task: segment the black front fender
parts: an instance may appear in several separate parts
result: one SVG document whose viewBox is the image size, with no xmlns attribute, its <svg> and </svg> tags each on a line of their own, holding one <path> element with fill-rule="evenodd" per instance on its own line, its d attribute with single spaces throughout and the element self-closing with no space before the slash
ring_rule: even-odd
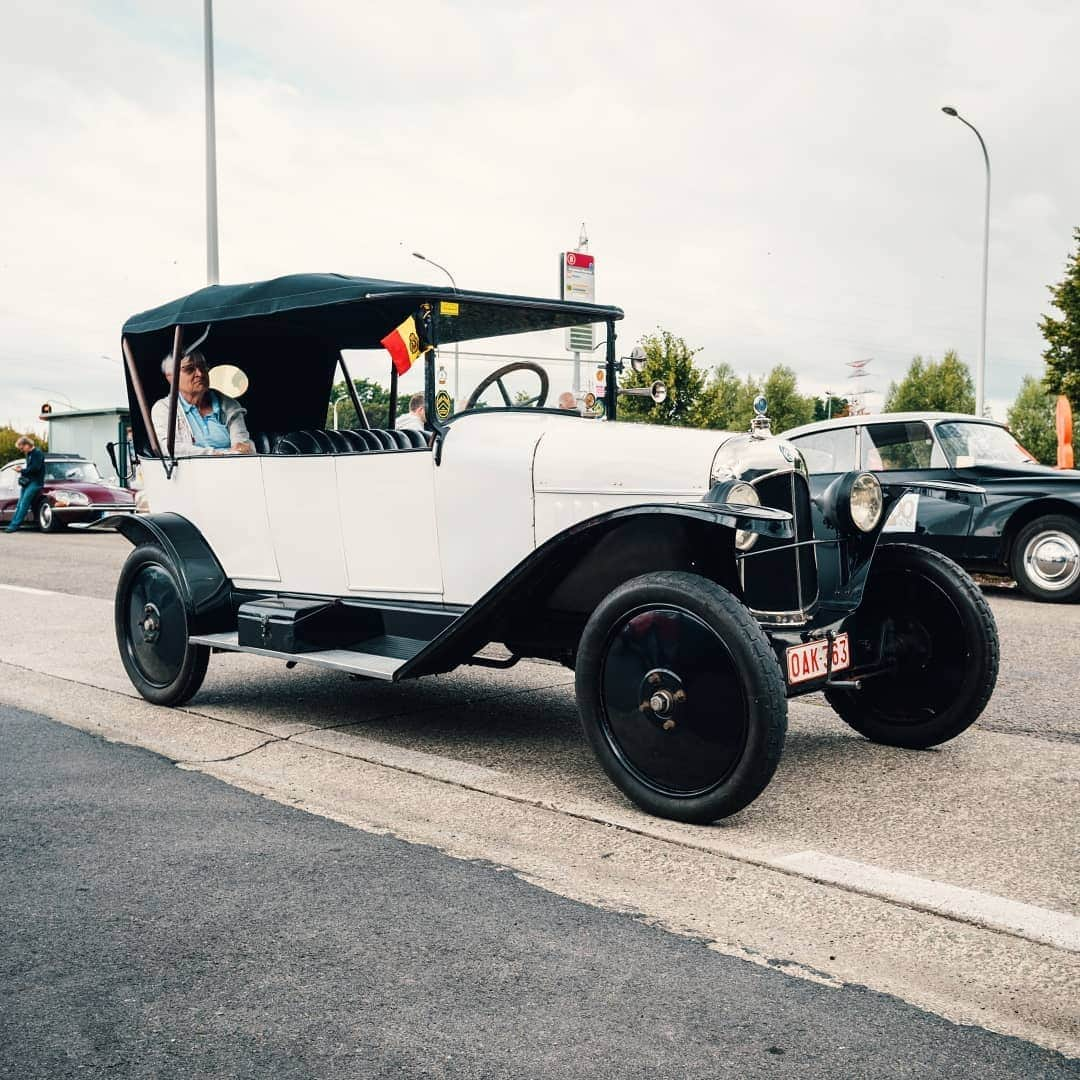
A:
<svg viewBox="0 0 1080 1080">
<path fill-rule="evenodd" d="M 626 579 L 651 570 L 690 569 L 738 591 L 733 539 L 737 530 L 749 530 L 780 540 L 793 537 L 792 515 L 772 508 L 699 503 L 631 505 L 577 522 L 540 545 L 442 633 L 397 672 L 397 679 L 449 670 L 471 658 L 489 642 L 519 638 L 523 626 L 548 620 L 552 626 L 565 625 L 565 651 L 573 651 L 580 626 L 602 596 Z"/>
</svg>

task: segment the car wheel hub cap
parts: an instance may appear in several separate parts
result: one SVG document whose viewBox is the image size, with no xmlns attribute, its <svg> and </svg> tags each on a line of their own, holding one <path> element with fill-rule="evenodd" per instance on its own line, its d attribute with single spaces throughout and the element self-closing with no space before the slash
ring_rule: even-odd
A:
<svg viewBox="0 0 1080 1080">
<path fill-rule="evenodd" d="M 667 669 L 654 669 L 646 674 L 641 684 L 641 711 L 652 718 L 665 731 L 673 731 L 677 725 L 679 707 L 688 699 L 679 676 Z"/>
<path fill-rule="evenodd" d="M 1080 547 L 1072 537 L 1062 532 L 1055 531 L 1039 534 L 1028 544 L 1024 557 L 1024 565 L 1031 579 L 1046 589 L 1056 590 L 1068 588 L 1080 577 Z"/>
<path fill-rule="evenodd" d="M 144 608 L 141 624 L 144 641 L 149 644 L 155 643 L 160 635 L 160 611 L 153 603 L 147 603 Z"/>
</svg>

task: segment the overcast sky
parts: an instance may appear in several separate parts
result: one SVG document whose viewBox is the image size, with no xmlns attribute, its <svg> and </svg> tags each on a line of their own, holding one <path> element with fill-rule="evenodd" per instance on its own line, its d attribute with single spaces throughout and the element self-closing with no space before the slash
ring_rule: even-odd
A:
<svg viewBox="0 0 1080 1080">
<path fill-rule="evenodd" d="M 883 392 L 917 353 L 937 358 L 952 347 L 974 368 L 978 346 L 985 166 L 974 133 L 939 110 L 952 104 L 983 132 L 993 165 L 986 398 L 1000 418 L 1025 373 L 1042 375 L 1040 316 L 1050 310 L 1046 286 L 1061 279 L 1080 218 L 1080 63 L 1080 7 L 1072 0 L 1029 0 L 1025 3 L 881 3 L 551 2 L 359 4 L 328 0 L 215 0 L 221 276 L 226 283 L 315 270 L 441 283 L 443 276 L 409 256 L 417 248 L 450 268 L 460 287 L 554 296 L 558 253 L 574 245 L 584 220 L 597 261 L 597 300 L 625 308 L 621 345 L 662 325 L 702 348 L 698 360 L 760 375 L 781 361 L 796 369 L 803 392 L 845 391 L 846 362 L 872 357 L 870 384 Z M 199 0 L 37 2 L 6 7 L 0 55 L 5 150 L 0 189 L 4 227 L 0 263 L 0 421 L 29 427 L 46 396 L 87 408 L 122 403 L 119 332 L 125 318 L 205 283 L 202 8 Z"/>
</svg>

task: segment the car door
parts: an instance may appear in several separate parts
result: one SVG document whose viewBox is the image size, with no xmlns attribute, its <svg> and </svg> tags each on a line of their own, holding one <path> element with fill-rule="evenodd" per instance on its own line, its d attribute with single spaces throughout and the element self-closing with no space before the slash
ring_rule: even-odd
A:
<svg viewBox="0 0 1080 1080">
<path fill-rule="evenodd" d="M 0 470 L 0 522 L 9 521 L 13 515 L 20 493 L 17 481 L 19 473 L 17 467 L 18 463 L 11 463 Z"/>
<path fill-rule="evenodd" d="M 884 483 L 898 483 L 919 488 L 904 496 L 904 505 L 895 509 L 885 527 L 886 537 L 896 540 L 911 539 L 957 559 L 964 558 L 975 503 L 981 498 L 947 463 L 926 421 L 911 419 L 879 422 L 860 426 L 860 467 L 874 471 Z"/>
<path fill-rule="evenodd" d="M 429 447 L 334 455 L 330 460 L 334 470 L 336 506 L 347 591 L 368 596 L 390 595 L 419 600 L 441 599 L 443 588 L 435 516 L 434 455 Z"/>
</svg>

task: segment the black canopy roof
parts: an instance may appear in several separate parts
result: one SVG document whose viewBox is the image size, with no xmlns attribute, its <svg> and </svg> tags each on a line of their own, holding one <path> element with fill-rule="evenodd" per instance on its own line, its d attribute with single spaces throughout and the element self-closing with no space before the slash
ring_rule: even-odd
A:
<svg viewBox="0 0 1080 1080">
<path fill-rule="evenodd" d="M 458 303 L 458 314 L 439 318 L 438 340 L 442 343 L 527 332 L 622 319 L 623 311 L 616 307 L 466 290 L 332 274 L 297 274 L 256 283 L 208 286 L 187 296 L 131 317 L 123 326 L 124 335 L 159 333 L 177 325 L 199 327 L 252 319 L 264 333 L 269 326 L 295 335 L 320 340 L 341 349 L 379 349 L 381 339 L 424 302 L 449 301 Z M 243 328 L 231 325 L 229 337 L 236 337 Z"/>
</svg>

